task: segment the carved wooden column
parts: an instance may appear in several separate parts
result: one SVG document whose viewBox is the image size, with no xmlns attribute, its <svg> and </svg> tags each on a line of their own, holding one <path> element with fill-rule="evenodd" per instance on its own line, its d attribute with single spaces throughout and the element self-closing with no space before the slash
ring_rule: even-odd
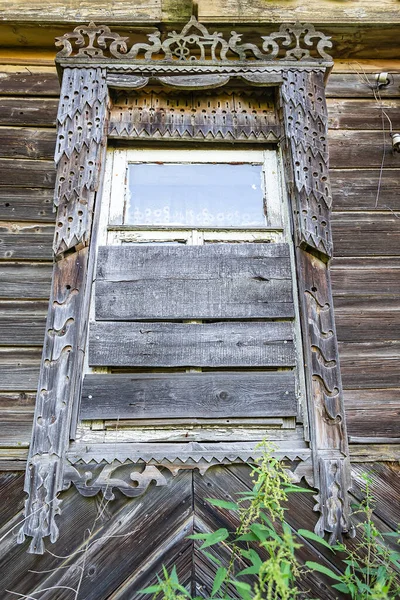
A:
<svg viewBox="0 0 400 600">
<path fill-rule="evenodd" d="M 296 244 L 298 283 L 301 312 L 311 442 L 314 470 L 314 484 L 318 491 L 316 509 L 321 515 L 316 527 L 316 532 L 321 535 L 328 531 L 332 540 L 341 539 L 341 533 L 351 530 L 349 501 L 347 492 L 350 485 L 350 463 L 344 411 L 342 386 L 333 308 L 329 268 L 332 246 L 330 223 L 331 195 L 327 141 L 327 113 L 324 84 L 324 69 L 290 70 L 284 71 L 281 96 L 286 135 L 285 152 L 286 172 L 291 200 Z"/>
<path fill-rule="evenodd" d="M 25 520 L 17 540 L 22 543 L 27 535 L 32 537 L 29 552 L 41 554 L 44 550 L 43 538 L 49 536 L 53 543 L 59 535 L 54 516 L 60 514 L 60 501 L 57 496 L 63 486 L 63 458 L 69 446 L 71 420 L 80 394 L 91 278 L 87 276 L 89 247 L 95 202 L 106 138 L 107 92 L 105 68 L 97 67 L 84 68 L 68 68 L 64 69 L 58 117 L 58 132 L 55 155 L 57 174 L 54 203 L 57 208 L 56 228 L 53 246 L 55 261 L 38 388 L 32 438 L 26 474 L 25 490 L 28 494 L 25 506 Z"/>
</svg>

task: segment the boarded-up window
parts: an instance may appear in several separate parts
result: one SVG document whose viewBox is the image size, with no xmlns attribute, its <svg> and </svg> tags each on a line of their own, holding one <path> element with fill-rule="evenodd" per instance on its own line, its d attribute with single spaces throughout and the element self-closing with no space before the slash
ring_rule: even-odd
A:
<svg viewBox="0 0 400 600">
<path fill-rule="evenodd" d="M 97 428 L 111 438 L 117 428 L 123 440 L 148 442 L 183 441 L 256 441 L 266 436 L 278 437 L 301 421 L 302 397 L 298 342 L 291 241 L 284 195 L 280 186 L 279 157 L 276 150 L 128 150 L 112 150 L 109 155 L 99 238 L 91 323 L 89 328 L 88 369 L 84 379 L 79 436 L 92 439 Z"/>
</svg>

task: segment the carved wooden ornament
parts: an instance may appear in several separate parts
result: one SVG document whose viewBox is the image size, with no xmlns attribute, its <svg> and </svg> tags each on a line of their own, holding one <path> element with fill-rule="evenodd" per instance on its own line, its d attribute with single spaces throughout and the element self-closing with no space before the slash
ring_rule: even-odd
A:
<svg viewBox="0 0 400 600">
<path fill-rule="evenodd" d="M 279 31 L 261 37 L 259 46 L 242 40 L 242 34 L 233 31 L 228 40 L 219 32 L 211 33 L 193 17 L 180 32 L 150 33 L 147 43 L 132 41 L 113 32 L 105 25 L 80 26 L 56 39 L 58 67 L 62 73 L 56 152 L 57 174 L 54 203 L 57 209 L 53 279 L 25 487 L 28 496 L 19 541 L 31 536 L 30 553 L 44 553 L 43 538 L 58 539 L 58 528 L 55 517 L 62 511 L 59 493 L 73 483 L 81 494 L 91 496 L 101 492 L 111 500 L 117 488 L 130 498 L 143 493 L 152 482 L 159 486 L 168 483 L 159 467 L 175 470 L 190 466 L 204 470 L 211 465 L 255 459 L 257 452 L 243 444 L 166 444 L 156 454 L 151 447 L 126 448 L 119 445 L 110 450 L 104 443 L 74 454 L 71 447 L 80 399 L 93 264 L 91 258 L 96 236 L 97 195 L 101 185 L 107 135 L 115 138 L 204 139 L 233 142 L 282 141 L 297 252 L 297 268 L 306 372 L 312 470 L 308 469 L 310 451 L 281 450 L 279 456 L 304 460 L 296 478 L 305 474 L 317 490 L 318 534 L 329 533 L 334 540 L 351 529 L 347 491 L 350 484 L 348 449 L 328 265 L 332 250 L 330 227 L 330 193 L 324 77 L 333 64 L 326 50 L 332 46 L 330 39 L 310 25 L 281 25 Z M 128 102 L 117 110 L 117 101 L 109 111 L 109 93 L 141 94 L 142 101 L 151 96 L 154 85 L 169 92 L 222 88 L 226 85 L 227 121 L 222 123 L 222 113 L 201 127 L 193 114 L 180 127 L 174 119 L 157 125 L 151 111 L 139 128 Z M 245 81 L 247 89 L 271 87 L 278 88 L 280 123 L 265 106 L 259 115 L 253 109 L 251 125 L 236 109 L 242 88 L 232 96 L 232 84 Z"/>
</svg>

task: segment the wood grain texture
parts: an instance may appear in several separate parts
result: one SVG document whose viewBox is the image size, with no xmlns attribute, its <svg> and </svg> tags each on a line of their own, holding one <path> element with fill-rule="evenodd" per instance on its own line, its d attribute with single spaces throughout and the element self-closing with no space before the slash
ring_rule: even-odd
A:
<svg viewBox="0 0 400 600">
<path fill-rule="evenodd" d="M 332 129 L 374 130 L 381 130 L 382 126 L 382 113 L 381 106 L 374 100 L 372 93 L 370 99 L 328 99 L 327 103 L 329 115 L 329 127 Z M 399 115 L 400 99 L 386 99 L 382 101 L 382 107 L 391 119 L 393 128 L 400 129 L 400 119 Z M 386 124 L 387 130 L 389 130 L 388 122 Z"/>
<path fill-rule="evenodd" d="M 111 418 L 130 419 L 237 418 L 297 415 L 294 372 L 284 372 L 242 373 L 226 372 L 222 373 L 137 375 L 86 375 L 84 379 L 80 415 L 81 419 L 104 419 Z"/>
<path fill-rule="evenodd" d="M 33 95 L 34 96 L 51 96 L 58 97 L 60 90 L 60 86 L 57 74 L 55 68 L 39 68 L 33 65 L 16 68 L 9 67 L 8 69 L 4 68 L 0 68 L 0 95 L 21 96 Z"/>
<path fill-rule="evenodd" d="M 40 299 L 49 297 L 52 271 L 52 265 L 44 262 L 40 263 L 28 262 L 24 263 L 12 262 L 0 262 L 0 297 L 4 299 Z"/>
<path fill-rule="evenodd" d="M 107 322 L 106 322 L 91 323 L 89 334 L 89 363 L 94 366 L 104 365 L 108 366 L 165 367 L 190 366 L 203 367 L 261 367 L 294 366 L 295 362 L 293 342 L 293 331 L 292 324 L 288 322 L 209 323 L 205 324 Z"/>
<path fill-rule="evenodd" d="M 47 161 L 43 160 L 39 161 L 32 159 L 18 159 L 0 158 L 0 171 L 2 174 L 0 184 L 8 187 L 12 186 L 17 187 L 25 186 L 30 187 L 54 189 L 55 179 L 55 170 L 53 161 Z"/>
<path fill-rule="evenodd" d="M 42 224 L 34 226 L 29 225 L 8 227 L 0 227 L 0 257 L 7 260 L 24 259 L 29 259 L 33 261 L 49 261 L 52 257 L 51 244 L 54 234 L 54 226 Z"/>
<path fill-rule="evenodd" d="M 0 186 L 0 221 L 6 221 L 27 222 L 31 221 L 38 222 L 54 222 L 55 216 L 53 209 L 53 191 L 50 189 L 23 187 L 6 187 Z"/>
<path fill-rule="evenodd" d="M 103 247 L 99 249 L 96 290 L 96 320 L 173 319 L 207 319 L 286 318 L 294 317 L 289 250 L 287 244 L 211 244 L 206 246 L 178 247 Z"/>
<path fill-rule="evenodd" d="M 385 153 L 384 162 L 385 169 L 399 168 L 399 164 L 397 156 L 392 150 L 392 140 L 388 130 L 384 134 L 380 131 L 330 130 L 328 138 L 329 142 L 330 162 L 331 167 L 336 169 L 355 168 L 363 169 L 367 166 L 369 169 L 380 168 L 383 157 L 383 153 Z M 362 179 L 362 173 L 359 172 L 359 178 Z M 385 173 L 390 176 L 390 172 Z"/>
<path fill-rule="evenodd" d="M 335 69 L 328 79 L 326 90 L 326 94 L 327 98 L 371 98 L 372 88 L 376 85 L 375 74 L 387 70 L 376 65 L 376 73 L 370 73 L 364 76 L 365 67 L 362 64 L 354 65 L 352 73 L 341 73 L 334 71 L 343 67 L 335 62 Z M 381 88 L 379 91 L 382 98 L 396 98 L 400 97 L 400 73 L 393 73 L 391 68 L 389 67 L 391 81 L 389 85 Z"/>
<path fill-rule="evenodd" d="M 25 126 L 54 127 L 56 123 L 56 116 L 58 103 L 58 99 L 40 98 L 22 98 L 18 96 L 16 97 L 0 97 L 0 125 L 15 125 L 20 127 Z"/>
<path fill-rule="evenodd" d="M 400 234 L 399 219 L 393 214 L 371 214 L 359 212 L 361 213 L 351 215 L 343 214 L 332 214 L 332 226 L 335 242 L 335 254 L 342 257 L 371 256 L 396 256 L 400 255 Z"/>
<path fill-rule="evenodd" d="M 17 345 L 29 346 L 42 345 L 44 336 L 44 330 L 48 305 L 48 301 L 22 302 L 23 301 L 8 302 L 0 301 L 0 339 L 2 345 L 19 346 Z"/>
<path fill-rule="evenodd" d="M 39 373 L 41 354 L 40 348 L 16 348 L 5 347 L 0 349 L 0 391 L 20 391 L 24 392 L 31 391 L 35 391 L 37 387 Z"/>
<path fill-rule="evenodd" d="M 380 169 L 374 169 L 364 168 L 361 170 L 356 168 L 347 170 L 339 170 L 333 169 L 330 171 L 333 195 L 333 211 L 360 211 L 364 210 L 375 211 L 396 211 L 400 210 L 400 196 L 398 193 L 398 184 L 400 177 L 400 172 L 398 168 L 394 169 L 383 170 L 380 188 L 378 193 L 380 174 Z M 377 146 L 372 148 L 375 154 L 381 153 L 382 160 L 382 143 Z"/>
<path fill-rule="evenodd" d="M 4 127 L 0 129 L 0 156 L 3 158 L 23 158 L 52 160 L 54 155 L 56 137 L 55 132 L 49 129 L 27 128 L 12 128 Z"/>
</svg>

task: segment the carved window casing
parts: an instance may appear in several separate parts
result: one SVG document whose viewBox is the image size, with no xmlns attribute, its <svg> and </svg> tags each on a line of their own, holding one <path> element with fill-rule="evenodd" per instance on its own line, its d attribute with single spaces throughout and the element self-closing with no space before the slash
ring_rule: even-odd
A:
<svg viewBox="0 0 400 600">
<path fill-rule="evenodd" d="M 105 26 L 81 26 L 58 39 L 57 65 L 62 76 L 56 151 L 57 177 L 55 190 L 56 222 L 53 280 L 25 488 L 28 495 L 19 541 L 32 536 L 30 552 L 43 553 L 43 537 L 55 542 L 62 522 L 59 493 L 73 483 L 81 494 L 91 496 L 101 492 L 110 500 L 116 488 L 130 498 L 142 494 L 150 483 L 168 485 L 167 469 L 173 473 L 183 467 L 204 470 L 215 464 L 250 461 L 259 453 L 254 444 L 263 431 L 276 439 L 278 456 L 298 461 L 293 478 L 303 477 L 317 490 L 318 533 L 335 539 L 351 529 L 348 498 L 349 458 L 329 271 L 332 244 L 330 228 L 331 203 L 324 82 L 333 62 L 324 50 L 333 44 L 311 25 L 282 25 L 279 31 L 262 37 L 261 47 L 242 42 L 240 33 L 232 32 L 229 40 L 219 33 L 211 33 L 193 17 L 181 32 L 149 34 L 147 43 L 132 44 Z M 134 143 L 137 148 L 169 147 L 177 142 L 211 152 L 227 144 L 236 153 L 273 153 L 282 183 L 278 204 L 266 201 L 266 215 L 276 219 L 256 232 L 244 227 L 235 239 L 229 228 L 210 235 L 209 242 L 240 242 L 181 248 L 136 244 L 166 239 L 117 225 L 104 209 L 106 198 L 113 194 L 115 175 L 105 149 L 116 145 L 114 157 L 123 155 L 122 144 Z M 184 400 L 190 387 L 202 403 L 220 389 L 221 411 L 207 420 L 232 432 L 226 418 L 237 419 L 243 431 L 260 430 L 245 442 L 222 435 L 169 442 L 165 437 L 167 414 L 162 414 L 161 441 L 138 436 L 146 421 L 155 426 L 158 408 L 142 398 L 172 397 L 181 423 L 198 418 Z M 158 302 L 128 302 L 138 285 L 157 286 L 157 276 L 172 299 L 160 317 Z M 239 379 L 244 390 L 255 388 L 250 400 L 261 398 L 261 404 L 252 408 L 252 423 L 246 422 L 243 406 L 224 414 L 224 398 L 241 396 L 234 386 Z M 171 269 L 181 270 L 183 281 L 200 312 L 190 310 L 168 278 Z M 113 415 L 112 390 L 117 380 L 128 400 L 133 394 L 135 409 L 124 407 Z M 240 286 L 255 302 L 229 304 L 231 296 L 240 297 Z M 172 358 L 155 350 L 175 338 Z M 165 384 L 165 368 L 177 368 Z M 193 278 L 193 271 L 205 279 L 201 287 Z M 179 353 L 187 338 L 192 340 L 189 350 Z M 95 393 L 102 397 L 101 411 L 92 397 Z M 278 395 L 268 402 L 268 392 L 275 387 Z M 194 380 L 205 385 L 200 397 Z M 110 442 L 107 427 L 119 435 Z M 120 427 L 121 419 L 130 421 L 127 428 Z M 223 274 L 213 281 L 216 268 Z M 187 363 L 187 352 L 196 356 Z M 157 273 L 149 283 L 149 271 Z M 194 269 L 192 263 L 207 265 Z"/>
</svg>

